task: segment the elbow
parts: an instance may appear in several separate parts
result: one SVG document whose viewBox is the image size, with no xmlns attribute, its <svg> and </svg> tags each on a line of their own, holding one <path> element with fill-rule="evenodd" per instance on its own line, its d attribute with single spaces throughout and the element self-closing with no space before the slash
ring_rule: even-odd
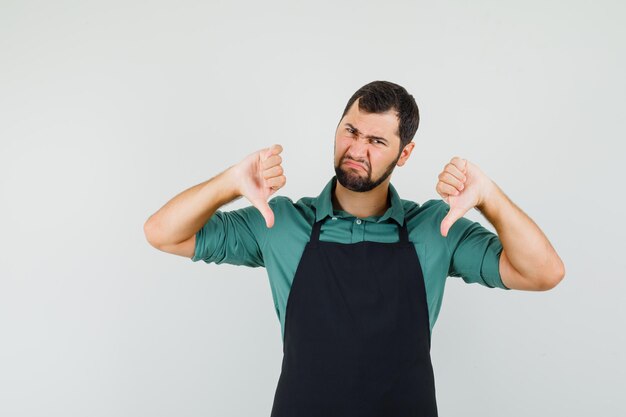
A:
<svg viewBox="0 0 626 417">
<path fill-rule="evenodd" d="M 156 239 L 155 233 L 155 229 L 153 225 L 153 222 L 151 222 L 152 217 L 151 217 L 144 223 L 143 227 L 144 235 L 148 243 L 152 246 L 158 249 L 158 245 Z"/>
<path fill-rule="evenodd" d="M 541 282 L 538 289 L 541 291 L 545 291 L 550 290 L 554 288 L 562 281 L 565 276 L 565 268 L 563 263 L 559 258 L 559 264 L 555 268 L 554 272 L 546 276 Z"/>
</svg>

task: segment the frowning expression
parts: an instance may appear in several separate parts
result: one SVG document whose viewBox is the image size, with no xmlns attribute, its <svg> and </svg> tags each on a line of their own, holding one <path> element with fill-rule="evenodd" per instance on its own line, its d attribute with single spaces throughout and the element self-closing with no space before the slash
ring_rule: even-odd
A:
<svg viewBox="0 0 626 417">
<path fill-rule="evenodd" d="M 394 110 L 390 110 L 382 113 L 370 113 L 362 111 L 358 107 L 359 100 L 356 100 L 338 125 L 335 136 L 335 145 L 334 162 L 337 179 L 344 187 L 353 191 L 364 192 L 375 188 L 387 180 L 397 164 L 402 166 L 414 144 L 410 143 L 406 146 L 411 148 L 405 152 L 400 151 L 401 142 L 398 133 L 398 119 Z"/>
</svg>

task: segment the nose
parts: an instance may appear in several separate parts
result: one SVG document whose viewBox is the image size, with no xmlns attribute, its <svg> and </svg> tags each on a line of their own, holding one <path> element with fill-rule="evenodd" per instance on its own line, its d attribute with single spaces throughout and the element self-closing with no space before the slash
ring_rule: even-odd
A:
<svg viewBox="0 0 626 417">
<path fill-rule="evenodd" d="M 351 157 L 358 160 L 365 160 L 367 156 L 368 146 L 367 147 L 368 142 L 367 139 L 355 138 L 350 145 L 348 154 Z"/>
</svg>

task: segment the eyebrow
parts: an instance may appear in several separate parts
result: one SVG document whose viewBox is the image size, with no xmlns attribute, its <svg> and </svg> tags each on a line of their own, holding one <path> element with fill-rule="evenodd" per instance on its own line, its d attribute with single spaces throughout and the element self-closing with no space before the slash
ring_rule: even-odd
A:
<svg viewBox="0 0 626 417">
<path fill-rule="evenodd" d="M 378 140 L 388 143 L 390 142 L 386 139 L 385 138 L 371 135 L 366 135 L 368 136 L 364 136 L 368 139 L 374 139 Z M 345 125 L 353 129 L 358 133 L 360 133 L 360 131 L 350 123 L 345 123 Z"/>
</svg>

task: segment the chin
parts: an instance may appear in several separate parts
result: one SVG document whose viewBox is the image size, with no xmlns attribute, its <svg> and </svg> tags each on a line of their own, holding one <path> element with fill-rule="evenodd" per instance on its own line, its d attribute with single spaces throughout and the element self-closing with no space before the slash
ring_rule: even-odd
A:
<svg viewBox="0 0 626 417">
<path fill-rule="evenodd" d="M 336 168 L 335 171 L 337 177 L 337 181 L 345 188 L 351 191 L 356 192 L 364 192 L 369 191 L 375 187 L 371 180 L 367 174 L 363 174 L 361 175 L 357 174 L 355 170 L 345 170 L 340 168 Z"/>
</svg>

